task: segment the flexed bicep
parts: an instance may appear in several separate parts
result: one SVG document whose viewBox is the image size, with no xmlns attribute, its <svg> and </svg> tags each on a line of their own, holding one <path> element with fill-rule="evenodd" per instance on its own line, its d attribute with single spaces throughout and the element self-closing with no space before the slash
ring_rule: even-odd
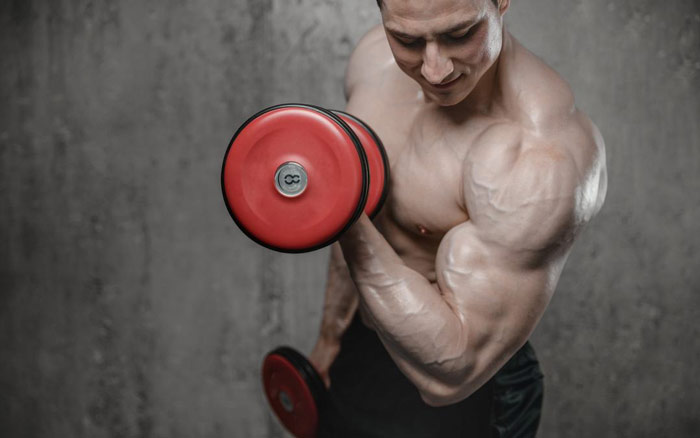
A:
<svg viewBox="0 0 700 438">
<path fill-rule="evenodd" d="M 463 398 L 487 380 L 526 342 L 542 315 L 553 293 L 574 239 L 581 227 L 591 216 L 590 208 L 594 208 L 595 203 L 586 203 L 581 196 L 590 180 L 565 149 L 555 146 L 517 144 L 512 160 L 500 169 L 484 165 L 488 160 L 479 160 L 481 167 L 466 165 L 465 202 L 470 209 L 470 220 L 453 228 L 441 242 L 436 259 L 436 269 L 439 289 L 445 301 L 461 321 L 464 342 L 453 355 L 462 355 L 462 363 L 468 364 L 466 378 L 442 394 L 437 391 L 433 394 L 438 404 L 442 396 L 446 400 Z"/>
<path fill-rule="evenodd" d="M 465 394 L 473 391 L 472 384 L 477 388 L 492 376 L 528 338 L 546 308 L 561 270 L 561 264 L 550 264 L 532 269 L 524 268 L 504 257 L 504 249 L 479 239 L 479 231 L 472 222 L 467 222 L 452 229 L 443 239 L 436 258 L 436 269 L 440 292 L 461 320 L 466 342 L 461 353 L 469 358 L 471 384 L 462 388 Z"/>
</svg>

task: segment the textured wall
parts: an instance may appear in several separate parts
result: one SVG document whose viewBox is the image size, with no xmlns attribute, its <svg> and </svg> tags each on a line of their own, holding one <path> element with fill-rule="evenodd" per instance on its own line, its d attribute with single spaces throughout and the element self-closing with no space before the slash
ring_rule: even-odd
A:
<svg viewBox="0 0 700 438">
<path fill-rule="evenodd" d="M 605 207 L 573 251 L 550 308 L 533 338 L 547 377 L 545 436 L 595 437 L 688 437 L 700 434 L 700 395 L 694 375 L 700 356 L 700 272 L 700 226 L 700 21 L 700 4 L 696 0 L 658 1 L 517 1 L 510 15 L 511 31 L 571 82 L 579 106 L 597 123 L 607 143 L 609 188 Z"/>
<path fill-rule="evenodd" d="M 220 161 L 233 130 L 253 111 L 276 102 L 295 101 L 342 107 L 342 71 L 355 41 L 379 19 L 374 0 L 215 0 L 127 1 L 7 0 L 0 3 L 0 437 L 282 437 L 282 431 L 268 411 L 258 383 L 258 365 L 265 351 L 284 341 L 309 352 L 317 330 L 327 251 L 289 257 L 264 250 L 245 239 L 228 218 L 219 190 Z M 700 7 L 695 0 L 581 1 L 515 0 L 507 20 L 513 33 L 570 80 L 581 106 L 599 126 L 607 142 L 610 185 L 606 207 L 575 248 L 554 299 L 533 339 L 548 379 L 543 437 L 687 437 L 700 430 L 700 393 L 692 384 L 700 356 L 698 247 L 700 211 Z"/>
</svg>

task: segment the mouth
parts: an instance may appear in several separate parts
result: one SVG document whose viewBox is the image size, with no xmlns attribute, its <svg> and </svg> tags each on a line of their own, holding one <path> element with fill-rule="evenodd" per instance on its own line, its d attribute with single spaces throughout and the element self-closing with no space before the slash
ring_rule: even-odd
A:
<svg viewBox="0 0 700 438">
<path fill-rule="evenodd" d="M 441 90 L 444 90 L 449 88 L 456 84 L 459 79 L 462 78 L 462 74 L 461 74 L 456 77 L 455 78 L 443 83 L 439 84 L 431 84 L 430 83 L 431 87 Z"/>
</svg>

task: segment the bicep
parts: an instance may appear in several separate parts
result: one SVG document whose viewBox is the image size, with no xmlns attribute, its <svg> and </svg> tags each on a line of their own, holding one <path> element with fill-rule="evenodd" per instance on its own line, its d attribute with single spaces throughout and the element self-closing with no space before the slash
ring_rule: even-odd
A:
<svg viewBox="0 0 700 438">
<path fill-rule="evenodd" d="M 468 343 L 467 353 L 472 355 L 473 372 L 488 379 L 527 340 L 544 311 L 553 291 L 554 282 L 550 280 L 558 275 L 557 266 L 546 266 L 533 269 L 525 268 L 502 258 L 501 251 L 494 251 L 493 245 L 480 239 L 478 230 L 473 223 L 467 222 L 452 229 L 445 237 L 439 248 L 436 261 L 439 288 L 445 300 L 459 317 Z"/>
<path fill-rule="evenodd" d="M 436 269 L 440 290 L 445 300 L 460 317 L 468 342 L 467 352 L 473 355 L 474 371 L 485 376 L 495 372 L 529 337 L 547 306 L 571 245 L 576 228 L 577 174 L 567 157 L 552 151 L 541 149 L 535 153 L 523 152 L 508 171 L 500 175 L 489 174 L 489 169 L 471 168 L 470 183 L 473 197 L 466 199 L 470 214 L 470 220 L 453 228 L 442 241 L 436 259 Z"/>
</svg>

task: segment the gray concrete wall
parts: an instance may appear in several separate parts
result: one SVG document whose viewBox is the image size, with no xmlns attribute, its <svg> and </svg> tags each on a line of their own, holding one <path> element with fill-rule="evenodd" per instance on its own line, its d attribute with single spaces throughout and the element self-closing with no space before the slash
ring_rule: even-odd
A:
<svg viewBox="0 0 700 438">
<path fill-rule="evenodd" d="M 283 433 L 269 412 L 259 387 L 258 366 L 265 351 L 284 342 L 309 352 L 317 330 L 327 251 L 290 257 L 261 249 L 243 237 L 228 217 L 219 192 L 219 168 L 226 145 L 236 126 L 257 109 L 277 102 L 296 101 L 343 107 L 341 83 L 346 60 L 357 39 L 379 19 L 374 0 L 215 0 L 127 1 L 7 0 L 0 3 L 0 437 L 281 437 Z M 691 437 L 700 431 L 700 395 L 695 374 L 700 357 L 700 278 L 699 267 L 700 173 L 700 6 L 697 1 L 515 0 L 507 19 L 513 34 L 571 81 L 580 105 L 599 126 L 607 142 L 610 188 L 606 206 L 575 248 L 551 306 L 533 338 L 547 377 L 542 437 Z"/>
</svg>

